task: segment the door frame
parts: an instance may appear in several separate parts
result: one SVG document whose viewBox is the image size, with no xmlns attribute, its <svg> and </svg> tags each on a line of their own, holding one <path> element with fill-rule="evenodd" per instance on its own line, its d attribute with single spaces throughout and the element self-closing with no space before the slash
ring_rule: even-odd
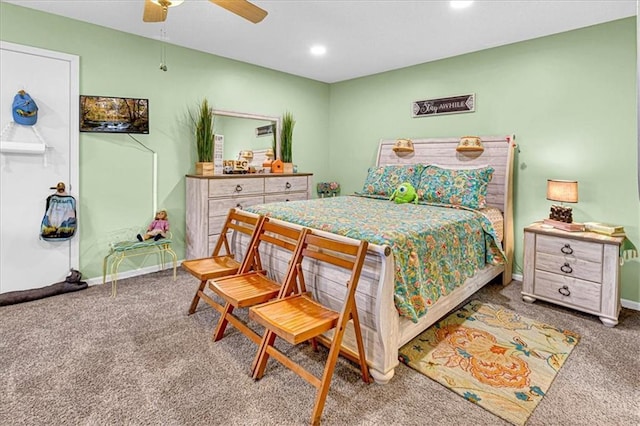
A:
<svg viewBox="0 0 640 426">
<path fill-rule="evenodd" d="M 79 56 L 55 51 L 2 41 L 0 41 L 0 50 L 2 50 L 24 54 L 38 56 L 67 62 L 69 67 L 69 172 L 68 193 L 73 192 L 79 200 L 80 193 L 79 174 L 79 61 Z M 80 265 L 79 252 L 79 245 L 81 229 L 80 207 L 78 204 L 76 210 L 76 215 L 79 225 L 73 238 L 69 240 L 70 246 L 69 260 L 71 268 L 79 269 Z"/>
</svg>

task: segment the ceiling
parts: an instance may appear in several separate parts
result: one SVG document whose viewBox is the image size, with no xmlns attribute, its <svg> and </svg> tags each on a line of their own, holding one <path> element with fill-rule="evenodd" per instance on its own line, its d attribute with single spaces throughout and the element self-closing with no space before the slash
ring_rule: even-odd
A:
<svg viewBox="0 0 640 426">
<path fill-rule="evenodd" d="M 205 52 L 328 83 L 341 81 L 552 34 L 636 15 L 636 0 L 579 1 L 569 0 L 544 1 L 524 0 L 516 1 L 478 0 L 466 9 L 451 9 L 449 1 L 369 0 L 257 0 L 252 2 L 269 12 L 261 23 L 253 24 L 206 0 L 187 0 L 179 6 L 170 8 L 166 23 L 143 23 L 142 18 L 144 0 L 1 0 L 12 3 L 154 39 L 161 39 L 164 32 L 167 42 Z M 321 57 L 310 56 L 309 49 L 314 44 L 325 44 L 328 53 Z"/>
</svg>

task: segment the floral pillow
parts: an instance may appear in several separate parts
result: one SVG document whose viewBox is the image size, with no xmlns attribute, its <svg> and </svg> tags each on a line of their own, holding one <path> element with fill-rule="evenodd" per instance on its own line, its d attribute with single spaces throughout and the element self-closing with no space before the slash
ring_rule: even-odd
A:
<svg viewBox="0 0 640 426">
<path fill-rule="evenodd" d="M 419 183 L 416 189 L 421 200 L 428 202 L 462 206 L 474 209 L 484 208 L 486 204 L 487 187 L 493 175 L 494 169 L 490 166 L 474 169 L 447 169 L 432 165 L 427 165 L 423 172 Z"/>
<path fill-rule="evenodd" d="M 418 164 L 410 165 L 391 165 L 369 168 L 361 194 L 364 195 L 375 195 L 389 197 L 399 185 L 405 182 L 409 182 L 415 187 L 420 180 L 420 176 L 425 166 Z"/>
</svg>

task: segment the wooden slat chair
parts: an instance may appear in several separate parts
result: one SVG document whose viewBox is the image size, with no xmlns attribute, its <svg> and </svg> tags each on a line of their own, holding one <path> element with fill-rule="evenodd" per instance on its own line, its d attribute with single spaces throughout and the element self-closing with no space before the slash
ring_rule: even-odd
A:
<svg viewBox="0 0 640 426">
<path fill-rule="evenodd" d="M 229 322 L 258 345 L 262 337 L 253 330 L 233 313 L 234 308 L 246 308 L 269 301 L 278 295 L 287 276 L 280 283 L 266 276 L 266 272 L 262 270 L 261 265 L 251 265 L 251 260 L 256 261 L 260 259 L 259 250 L 279 247 L 289 251 L 292 259 L 302 236 L 302 230 L 291 227 L 271 221 L 266 217 L 256 231 L 247 255 L 249 263 L 243 264 L 239 273 L 235 275 L 209 281 L 209 288 L 225 301 L 224 308 L 220 305 L 214 306 L 221 314 L 213 336 L 214 341 L 221 340 Z"/>
<path fill-rule="evenodd" d="M 229 238 L 230 232 L 234 230 L 253 237 L 254 232 L 261 217 L 249 214 L 238 209 L 233 208 L 229 212 L 226 219 L 217 242 L 210 257 L 182 261 L 182 268 L 201 281 L 189 309 L 189 314 L 193 314 L 196 310 L 198 304 L 201 299 L 213 307 L 217 306 L 216 302 L 208 295 L 204 291 L 207 281 L 212 279 L 235 274 L 240 270 L 241 264 L 236 258 L 230 247 Z M 260 258 L 251 260 L 261 270 Z"/>
<path fill-rule="evenodd" d="M 293 294 L 250 308 L 249 314 L 251 319 L 264 326 L 266 330 L 253 366 L 253 378 L 257 380 L 263 377 L 269 356 L 271 356 L 316 387 L 317 391 L 311 419 L 311 424 L 319 424 L 345 331 L 348 322 L 352 319 L 358 350 L 355 361 L 359 364 L 363 381 L 370 383 L 370 379 L 356 306 L 355 293 L 364 261 L 368 245 L 365 241 L 356 244 L 340 239 L 318 235 L 311 231 L 305 233 L 301 248 L 293 260 L 291 268 L 296 272 L 288 275 L 282 295 L 291 292 L 293 287 L 297 287 L 297 291 Z M 320 304 L 306 291 L 302 263 L 304 257 L 350 271 L 350 277 L 346 284 L 347 289 L 342 309 L 338 312 Z M 329 340 L 329 353 L 321 379 L 317 377 L 274 347 L 276 335 L 295 346 L 311 339 L 315 350 L 315 338 L 321 339 L 326 337 L 320 335 L 334 329 L 333 335 Z"/>
</svg>

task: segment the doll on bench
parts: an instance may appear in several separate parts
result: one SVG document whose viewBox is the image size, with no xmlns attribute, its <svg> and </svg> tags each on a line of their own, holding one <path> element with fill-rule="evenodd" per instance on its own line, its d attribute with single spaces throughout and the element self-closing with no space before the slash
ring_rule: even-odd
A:
<svg viewBox="0 0 640 426">
<path fill-rule="evenodd" d="M 169 230 L 169 224 L 166 210 L 162 209 L 156 213 L 155 218 L 148 227 L 145 235 L 137 234 L 137 239 L 141 242 L 150 239 L 157 241 L 161 239 L 166 237 L 166 234 Z"/>
</svg>

